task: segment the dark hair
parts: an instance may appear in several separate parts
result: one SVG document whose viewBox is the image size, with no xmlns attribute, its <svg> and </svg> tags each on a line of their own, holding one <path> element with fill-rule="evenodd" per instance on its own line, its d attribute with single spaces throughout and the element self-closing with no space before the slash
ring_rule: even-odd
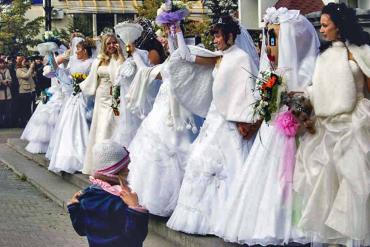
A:
<svg viewBox="0 0 370 247">
<path fill-rule="evenodd" d="M 329 3 L 328 5 L 324 6 L 321 12 L 321 15 L 325 14 L 329 15 L 331 19 L 334 23 L 337 28 L 338 28 L 340 36 L 343 40 L 343 41 L 347 41 L 352 44 L 359 46 L 366 44 L 370 44 L 370 37 L 369 33 L 365 32 L 359 23 L 356 14 L 355 10 L 346 6 L 346 4 L 342 3 L 336 4 L 338 3 Z M 321 51 L 325 51 L 329 47 L 331 46 L 331 42 L 325 42 L 320 48 Z"/>
<path fill-rule="evenodd" d="M 0 59 L 0 64 L 5 64 L 5 60 L 1 58 Z"/>
<path fill-rule="evenodd" d="M 167 57 L 164 49 L 161 43 L 153 36 L 153 37 L 147 39 L 142 42 L 138 48 L 144 50 L 148 51 L 155 50 L 159 54 L 160 58 L 160 63 L 163 63 L 166 59 Z"/>
<path fill-rule="evenodd" d="M 92 56 L 92 49 L 95 48 L 95 44 L 93 40 L 87 38 L 86 40 L 83 40 L 78 43 L 77 46 L 81 46 L 82 48 L 86 50 L 89 58 Z"/>
<path fill-rule="evenodd" d="M 214 24 L 211 28 L 210 33 L 211 35 L 215 35 L 217 33 L 221 32 L 222 35 L 226 43 L 227 39 L 228 41 L 229 34 L 232 34 L 233 38 L 234 43 L 235 42 L 237 35 L 241 33 L 240 27 L 238 23 L 230 16 L 229 15 L 227 16 L 223 16 L 219 19 L 217 23 Z"/>
</svg>

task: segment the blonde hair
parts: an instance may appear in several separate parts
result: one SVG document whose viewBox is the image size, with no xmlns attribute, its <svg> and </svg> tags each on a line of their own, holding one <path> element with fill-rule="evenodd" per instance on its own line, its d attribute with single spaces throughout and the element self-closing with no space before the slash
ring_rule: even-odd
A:
<svg viewBox="0 0 370 247">
<path fill-rule="evenodd" d="M 108 34 L 103 36 L 101 46 L 99 57 L 101 61 L 101 63 L 107 64 L 109 63 L 112 56 L 117 60 L 121 59 L 123 61 L 124 59 L 122 51 L 120 48 L 118 48 L 116 53 L 111 56 L 112 55 L 107 54 L 106 49 L 107 51 L 107 45 L 108 41 L 112 38 L 116 40 L 119 45 L 119 41 L 117 37 L 113 34 Z"/>
</svg>

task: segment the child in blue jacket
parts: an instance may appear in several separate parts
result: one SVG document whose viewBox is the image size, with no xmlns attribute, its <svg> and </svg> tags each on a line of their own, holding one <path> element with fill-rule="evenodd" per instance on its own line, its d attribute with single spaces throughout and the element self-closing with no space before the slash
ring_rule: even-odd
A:
<svg viewBox="0 0 370 247">
<path fill-rule="evenodd" d="M 76 232 L 81 236 L 86 236 L 90 247 L 141 247 L 148 231 L 148 211 L 138 204 L 138 198 L 136 193 L 132 192 L 128 186 L 126 180 L 128 172 L 127 167 L 130 161 L 128 151 L 123 147 L 116 143 L 106 140 L 94 146 L 94 156 L 95 172 L 94 177 L 90 177 L 91 185 L 83 191 L 78 192 L 73 196 L 68 205 L 68 209 L 73 226 Z"/>
</svg>

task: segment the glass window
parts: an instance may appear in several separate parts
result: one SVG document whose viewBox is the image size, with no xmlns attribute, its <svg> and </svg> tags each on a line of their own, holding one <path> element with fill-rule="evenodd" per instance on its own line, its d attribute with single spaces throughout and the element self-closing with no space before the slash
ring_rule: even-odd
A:
<svg viewBox="0 0 370 247">
<path fill-rule="evenodd" d="M 92 18 L 92 14 L 74 14 L 73 17 L 73 29 L 77 29 L 86 36 L 92 36 L 93 32 L 93 25 Z"/>
<path fill-rule="evenodd" d="M 43 0 L 32 0 L 32 4 L 43 4 Z"/>
</svg>

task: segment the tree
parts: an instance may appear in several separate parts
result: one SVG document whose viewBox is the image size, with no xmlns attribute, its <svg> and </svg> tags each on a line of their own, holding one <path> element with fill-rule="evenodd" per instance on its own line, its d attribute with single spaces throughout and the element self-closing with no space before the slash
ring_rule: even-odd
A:
<svg viewBox="0 0 370 247">
<path fill-rule="evenodd" d="M 28 20 L 25 16 L 26 12 L 31 8 L 31 0 L 13 0 L 11 4 L 4 4 L 0 5 L 0 53 L 11 55 L 15 55 L 19 52 L 28 55 L 28 51 L 27 46 L 33 47 L 39 43 L 39 40 L 35 37 L 39 34 L 43 21 L 43 17 L 39 17 L 33 20 Z"/>
<path fill-rule="evenodd" d="M 204 1 L 203 1 L 205 6 L 211 11 L 210 16 L 212 18 L 212 22 L 214 23 L 218 21 L 218 19 L 222 16 L 231 14 L 233 12 L 238 10 L 238 0 L 206 0 Z"/>
<path fill-rule="evenodd" d="M 139 18 L 140 17 L 144 17 L 151 20 L 155 20 L 155 19 L 157 15 L 157 9 L 160 7 L 163 2 L 163 0 L 143 0 L 143 2 L 142 6 L 138 6 L 134 8 L 137 10 Z"/>
<path fill-rule="evenodd" d="M 211 20 L 207 17 L 203 17 L 202 19 L 197 21 L 187 20 L 185 22 L 185 35 L 188 36 L 200 36 L 203 44 L 204 44 L 206 48 L 210 50 L 214 50 L 213 39 L 213 37 L 209 34 L 209 30 L 211 25 Z"/>
</svg>

